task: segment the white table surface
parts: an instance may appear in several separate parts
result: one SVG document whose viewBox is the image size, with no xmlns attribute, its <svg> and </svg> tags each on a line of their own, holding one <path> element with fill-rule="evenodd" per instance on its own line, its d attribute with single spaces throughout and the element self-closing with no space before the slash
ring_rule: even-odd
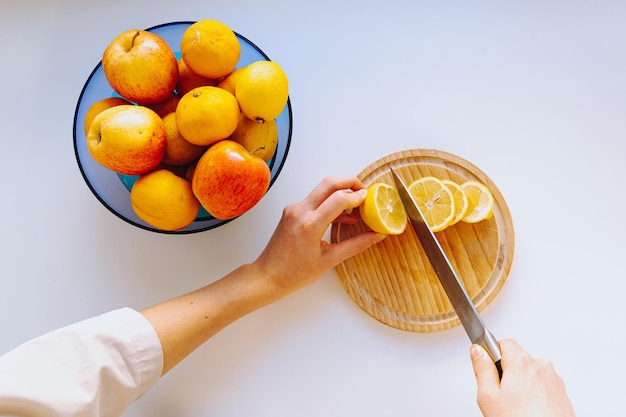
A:
<svg viewBox="0 0 626 417">
<path fill-rule="evenodd" d="M 515 256 L 508 282 L 482 316 L 496 336 L 517 338 L 534 356 L 551 358 L 564 379 L 579 416 L 615 416 L 623 414 L 625 317 L 624 284 L 626 180 L 626 3 L 622 1 L 326 1 L 138 1 L 0 0 L 1 102 L 0 106 L 2 250 L 0 254 L 0 353 L 48 330 L 122 306 L 144 307 L 209 283 L 242 263 L 253 260 L 266 243 L 285 205 L 302 199 L 325 175 L 355 174 L 384 155 L 411 148 L 432 148 L 454 153 L 478 165 L 496 183 L 508 202 L 516 231 Z M 108 42 L 122 31 L 176 20 L 219 19 L 256 43 L 288 72 L 294 116 L 292 145 L 282 173 L 264 200 L 246 215 L 218 229 L 183 237 L 143 231 L 118 219 L 97 201 L 82 179 L 72 149 L 72 121 L 78 95 Z M 375 321 L 352 302 L 332 269 L 312 286 L 237 322 L 204 345 L 128 410 L 125 416 L 479 416 L 467 339 L 461 328 L 430 334 L 405 333 Z"/>
</svg>

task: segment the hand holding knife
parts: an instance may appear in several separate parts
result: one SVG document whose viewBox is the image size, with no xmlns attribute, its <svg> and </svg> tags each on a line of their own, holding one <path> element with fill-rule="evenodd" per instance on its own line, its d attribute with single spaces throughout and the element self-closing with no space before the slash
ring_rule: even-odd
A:
<svg viewBox="0 0 626 417">
<path fill-rule="evenodd" d="M 471 342 L 482 346 L 489 354 L 497 367 L 500 378 L 502 378 L 501 355 L 497 339 L 487 328 L 466 291 L 463 285 L 434 234 L 429 227 L 419 208 L 411 196 L 406 186 L 393 169 L 391 169 L 392 174 L 400 197 L 412 226 L 426 254 L 460 321 L 469 337 Z"/>
</svg>

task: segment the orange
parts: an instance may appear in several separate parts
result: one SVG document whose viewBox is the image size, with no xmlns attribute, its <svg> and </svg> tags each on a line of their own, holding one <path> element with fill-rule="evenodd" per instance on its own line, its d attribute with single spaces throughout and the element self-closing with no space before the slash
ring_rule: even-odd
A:
<svg viewBox="0 0 626 417">
<path fill-rule="evenodd" d="M 186 170 L 183 176 L 186 179 L 191 182 L 193 178 L 198 161 L 195 161 L 186 166 Z"/>
<path fill-rule="evenodd" d="M 186 173 L 188 166 L 186 165 L 173 165 L 167 164 L 163 162 L 163 163 L 159 164 L 159 166 L 155 169 L 164 169 L 169 171 L 182 178 L 186 178 Z"/>
<path fill-rule="evenodd" d="M 241 49 L 240 43 L 235 34 L 228 26 L 215 20 L 206 19 L 195 22 L 186 29 L 181 40 L 181 49 L 182 59 L 193 72 L 201 76 L 214 79 L 218 79 L 232 72 L 239 60 Z"/>
<path fill-rule="evenodd" d="M 175 111 L 180 98 L 174 91 L 168 99 L 162 102 L 154 104 L 147 105 L 145 106 L 155 111 L 161 118 L 168 114 Z"/>
<path fill-rule="evenodd" d="M 104 99 L 94 102 L 88 109 L 85 115 L 84 120 L 84 132 L 87 137 L 91 123 L 95 117 L 97 115 L 104 110 L 115 106 L 133 104 L 126 99 L 119 97 L 109 97 Z"/>
<path fill-rule="evenodd" d="M 236 88 L 237 82 L 239 78 L 243 72 L 244 68 L 238 68 L 219 81 L 217 86 L 224 89 L 228 91 L 235 96 L 236 93 Z"/>
<path fill-rule="evenodd" d="M 251 119 L 261 122 L 274 119 L 279 116 L 286 105 L 288 100 L 288 80 L 285 73 L 282 69 L 276 62 L 268 61 L 256 61 L 247 66 L 237 78 L 237 86 L 235 94 L 240 106 L 242 112 Z"/>
<path fill-rule="evenodd" d="M 200 156 L 206 147 L 193 144 L 189 142 L 180 135 L 176 123 L 176 116 L 174 111 L 163 117 L 163 122 L 165 126 L 167 140 L 165 150 L 165 155 L 163 159 L 163 163 L 176 166 L 188 164 Z"/>
<path fill-rule="evenodd" d="M 130 192 L 131 206 L 139 218 L 154 227 L 166 231 L 173 231 L 181 229 L 192 223 L 198 215 L 200 205 L 192 190 L 191 184 L 188 180 L 184 179 L 165 169 L 159 169 L 138 177 Z"/>
<path fill-rule="evenodd" d="M 233 133 L 237 126 L 240 113 L 239 106 L 235 97 L 226 90 L 211 86 L 204 86 L 193 89 L 182 97 L 176 110 L 176 122 L 179 132 L 187 141 L 200 146 L 210 145 L 228 137 Z"/>
<path fill-rule="evenodd" d="M 195 73 L 187 66 L 182 58 L 178 59 L 179 76 L 176 90 L 181 97 L 188 92 L 195 88 L 203 86 L 216 86 L 219 80 L 220 79 L 215 79 L 204 77 Z"/>
</svg>

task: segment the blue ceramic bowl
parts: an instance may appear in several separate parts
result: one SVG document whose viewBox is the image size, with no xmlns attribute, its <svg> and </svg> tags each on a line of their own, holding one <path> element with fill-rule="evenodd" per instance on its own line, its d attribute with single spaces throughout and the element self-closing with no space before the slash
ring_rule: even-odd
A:
<svg viewBox="0 0 626 417">
<path fill-rule="evenodd" d="M 100 62 L 91 73 L 79 96 L 74 118 L 73 135 L 75 154 L 82 175 L 88 186 L 99 201 L 114 214 L 128 223 L 143 229 L 161 233 L 174 234 L 187 234 L 213 229 L 234 219 L 224 220 L 215 219 L 202 208 L 195 221 L 183 229 L 175 231 L 166 231 L 153 227 L 137 217 L 130 203 L 130 190 L 138 177 L 118 174 L 102 166 L 93 159 L 88 151 L 84 130 L 84 117 L 90 106 L 98 100 L 117 95 L 107 81 Z M 271 173 L 270 187 L 273 185 L 283 166 L 287 156 L 290 144 L 292 131 L 292 120 L 291 103 L 289 99 L 286 107 L 276 120 L 278 128 L 278 145 L 274 156 L 268 163 Z M 180 43 L 183 33 L 193 22 L 173 22 L 160 25 L 147 29 L 163 38 L 180 58 Z M 255 61 L 270 59 L 263 51 L 246 38 L 236 33 L 241 45 L 241 54 L 237 67 L 244 67 Z"/>
</svg>

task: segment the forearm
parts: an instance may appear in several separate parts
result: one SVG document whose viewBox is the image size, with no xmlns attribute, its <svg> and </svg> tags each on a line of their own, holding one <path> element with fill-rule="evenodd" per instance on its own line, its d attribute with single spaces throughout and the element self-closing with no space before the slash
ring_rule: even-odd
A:
<svg viewBox="0 0 626 417">
<path fill-rule="evenodd" d="M 360 205 L 368 192 L 357 177 L 327 177 L 301 202 L 285 207 L 282 217 L 272 237 L 263 251 L 253 263 L 242 266 L 218 281 L 200 289 L 147 309 L 142 312 L 155 329 L 162 345 L 164 365 L 163 375 L 193 351 L 225 327 L 242 317 L 289 294 L 314 282 L 323 272 L 381 240 L 384 236 L 369 231 L 339 243 L 330 244 L 322 239 L 332 221 L 351 223 L 358 221 L 358 216 L 345 214 Z"/>
<path fill-rule="evenodd" d="M 201 345 L 221 330 L 238 319 L 285 296 L 286 292 L 278 288 L 261 274 L 255 264 L 249 264 L 240 267 L 221 279 L 205 287 L 146 309 L 142 313 L 154 327 L 159 337 L 162 346 L 164 359 L 163 375 Z"/>
</svg>

